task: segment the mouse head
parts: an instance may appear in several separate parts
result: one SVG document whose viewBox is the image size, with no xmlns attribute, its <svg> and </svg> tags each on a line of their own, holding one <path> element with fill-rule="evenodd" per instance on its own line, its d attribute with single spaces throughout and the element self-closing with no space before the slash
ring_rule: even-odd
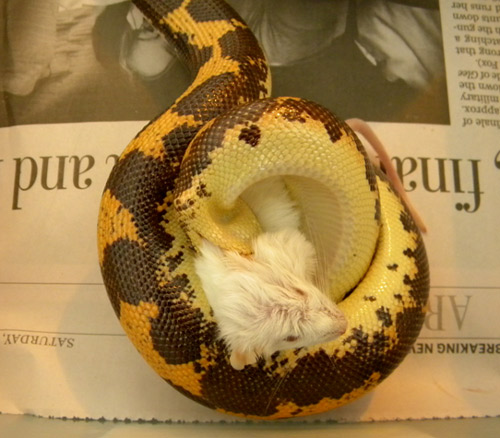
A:
<svg viewBox="0 0 500 438">
<path fill-rule="evenodd" d="M 255 362 L 259 356 L 267 357 L 279 350 L 310 346 L 334 340 L 346 331 L 347 323 L 345 317 L 336 305 L 312 283 L 316 264 L 315 251 L 311 244 L 297 230 L 285 230 L 274 233 L 265 233 L 258 237 L 254 243 L 254 253 L 252 257 L 243 257 L 235 253 L 226 253 L 224 258 L 226 285 L 224 293 L 226 298 L 214 312 L 220 323 L 221 336 L 226 340 L 231 351 L 231 364 L 238 369 Z"/>
<path fill-rule="evenodd" d="M 262 275 L 255 282 L 248 278 L 234 290 L 231 313 L 233 317 L 231 323 L 227 326 L 230 330 L 227 339 L 232 352 L 231 363 L 236 368 L 241 368 L 256 361 L 259 356 L 270 357 L 275 351 L 305 347 L 332 341 L 344 333 L 347 327 L 347 321 L 336 305 L 312 284 L 302 283 L 291 276 L 292 284 L 271 277 L 267 282 Z M 224 327 L 221 325 L 221 333 L 224 338 Z"/>
</svg>

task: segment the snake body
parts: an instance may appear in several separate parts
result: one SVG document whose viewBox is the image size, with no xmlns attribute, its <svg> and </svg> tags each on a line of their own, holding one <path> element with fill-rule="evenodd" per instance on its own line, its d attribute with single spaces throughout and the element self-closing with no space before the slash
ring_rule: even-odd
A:
<svg viewBox="0 0 500 438">
<path fill-rule="evenodd" d="M 194 74 L 194 81 L 169 109 L 153 120 L 130 142 L 112 171 L 102 196 L 98 228 L 99 263 L 110 300 L 128 337 L 153 369 L 182 394 L 217 411 L 253 418 L 274 419 L 320 413 L 357 399 L 387 377 L 408 353 L 422 326 L 429 287 L 428 265 L 423 241 L 412 217 L 381 171 L 373 168 L 360 143 L 348 126 L 317 104 L 294 98 L 268 98 L 270 86 L 269 68 L 255 38 L 239 16 L 220 0 L 133 0 L 152 23 L 173 45 Z M 335 341 L 307 348 L 281 351 L 239 371 L 231 367 L 226 346 L 218 336 L 217 325 L 193 266 L 197 245 L 202 237 L 224 248 L 250 253 L 250 242 L 261 230 L 254 214 L 239 197 L 246 187 L 263 179 L 281 174 L 291 194 L 302 208 L 304 231 L 315 244 L 324 264 L 330 294 L 345 314 L 349 325 L 346 333 Z"/>
</svg>

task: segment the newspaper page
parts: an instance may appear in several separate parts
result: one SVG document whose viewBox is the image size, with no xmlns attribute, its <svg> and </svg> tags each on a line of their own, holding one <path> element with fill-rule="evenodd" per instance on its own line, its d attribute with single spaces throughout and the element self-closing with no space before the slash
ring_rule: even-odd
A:
<svg viewBox="0 0 500 438">
<path fill-rule="evenodd" d="M 144 124 L 169 105 L 191 82 L 187 71 L 127 0 L 0 0 L 0 89 L 0 412 L 74 418 L 188 421 L 240 421 L 199 405 L 175 391 L 149 368 L 123 333 L 109 302 L 98 267 L 96 243 L 97 210 L 105 181 L 119 154 Z M 353 403 L 307 420 L 353 421 L 500 416 L 500 244 L 498 218 L 500 214 L 500 0 L 432 1 L 377 1 L 233 0 L 231 4 L 239 10 L 262 42 L 273 69 L 273 94 L 305 97 L 325 105 L 342 118 L 359 117 L 369 122 L 388 150 L 405 188 L 429 228 L 425 238 L 431 269 L 431 292 L 425 324 L 413 349 L 396 371 L 373 391 Z"/>
</svg>

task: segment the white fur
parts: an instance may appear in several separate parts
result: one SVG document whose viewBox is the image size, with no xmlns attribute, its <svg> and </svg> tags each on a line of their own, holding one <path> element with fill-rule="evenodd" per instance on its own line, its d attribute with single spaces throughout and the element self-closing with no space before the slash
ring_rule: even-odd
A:
<svg viewBox="0 0 500 438">
<path fill-rule="evenodd" d="M 287 228 L 298 229 L 300 225 L 300 216 L 296 207 L 289 194 L 285 184 L 280 177 L 271 177 L 252 185 L 242 194 L 242 198 L 250 207 L 256 216 L 263 230 L 272 232 Z"/>
<path fill-rule="evenodd" d="M 279 231 L 264 232 L 253 243 L 254 256 L 246 257 L 231 251 L 225 251 L 205 240 L 200 247 L 200 255 L 195 262 L 195 267 L 219 325 L 220 337 L 225 340 L 231 354 L 231 365 L 236 369 L 242 369 L 245 365 L 255 363 L 259 356 L 267 357 L 279 350 L 309 346 L 333 340 L 345 332 L 347 324 L 345 317 L 335 304 L 312 283 L 316 267 L 315 250 L 298 229 L 288 227 Z"/>
</svg>

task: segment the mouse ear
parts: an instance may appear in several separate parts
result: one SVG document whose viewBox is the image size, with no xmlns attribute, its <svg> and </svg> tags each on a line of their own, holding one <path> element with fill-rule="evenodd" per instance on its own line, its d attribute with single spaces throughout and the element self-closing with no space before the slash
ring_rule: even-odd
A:
<svg viewBox="0 0 500 438">
<path fill-rule="evenodd" d="M 241 370 L 247 365 L 253 364 L 257 362 L 257 356 L 254 352 L 242 350 L 233 350 L 230 357 L 230 362 L 232 367 L 237 370 Z"/>
</svg>

